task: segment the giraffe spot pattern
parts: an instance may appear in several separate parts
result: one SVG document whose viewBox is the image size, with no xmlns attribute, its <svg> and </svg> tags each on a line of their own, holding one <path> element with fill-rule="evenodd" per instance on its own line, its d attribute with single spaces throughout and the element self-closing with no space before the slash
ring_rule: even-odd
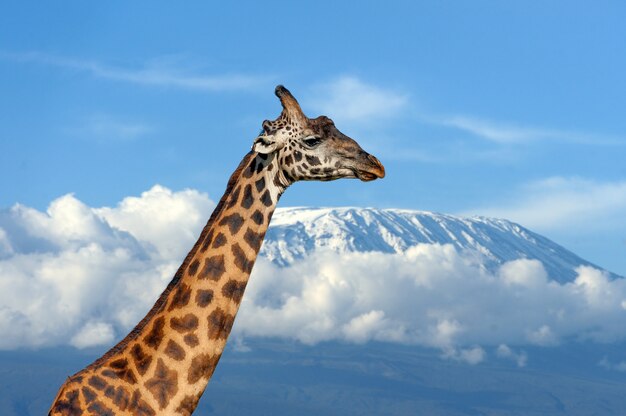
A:
<svg viewBox="0 0 626 416">
<path fill-rule="evenodd" d="M 254 201 L 252 193 L 252 186 L 249 184 L 245 186 L 244 193 L 241 203 L 241 205 L 244 209 L 248 209 L 253 205 Z"/>
<path fill-rule="evenodd" d="M 213 242 L 212 247 L 213 248 L 218 248 L 226 244 L 227 242 L 227 240 L 224 234 L 220 232 L 221 233 L 218 233 Z"/>
<path fill-rule="evenodd" d="M 179 344 L 172 340 L 169 340 L 167 345 L 166 346 L 165 350 L 165 354 L 171 358 L 177 361 L 182 361 L 185 357 L 185 352 L 184 350 Z"/>
<path fill-rule="evenodd" d="M 127 359 L 123 358 L 111 362 L 109 365 L 113 370 L 117 377 L 131 384 L 136 384 L 137 380 L 134 373 L 130 367 Z"/>
<path fill-rule="evenodd" d="M 204 240 L 203 244 L 200 251 L 204 253 L 207 250 L 213 239 L 214 230 L 212 229 L 211 229 Z"/>
<path fill-rule="evenodd" d="M 222 294 L 226 297 L 233 300 L 238 303 L 240 302 L 243 296 L 247 282 L 241 282 L 234 280 L 230 280 L 222 287 Z"/>
<path fill-rule="evenodd" d="M 266 186 L 266 182 L 264 177 L 261 178 L 255 182 L 255 187 L 257 191 L 257 192 L 261 192 L 265 187 Z"/>
<path fill-rule="evenodd" d="M 220 355 L 212 356 L 208 354 L 200 354 L 193 358 L 191 364 L 188 374 L 187 380 L 190 384 L 194 384 L 202 378 L 206 379 L 210 378 L 219 360 Z"/>
<path fill-rule="evenodd" d="M 145 386 L 158 403 L 160 409 L 164 409 L 169 402 L 170 398 L 176 394 L 178 390 L 178 385 L 177 372 L 174 370 L 170 370 L 164 363 L 163 359 L 159 358 L 157 364 L 154 375 L 153 377 L 146 381 Z"/>
<path fill-rule="evenodd" d="M 197 259 L 195 259 L 190 265 L 188 270 L 188 274 L 193 277 L 196 273 L 200 264 L 199 260 Z"/>
<path fill-rule="evenodd" d="M 128 391 L 124 388 L 122 386 L 118 386 L 115 390 L 112 396 L 110 397 L 112 401 L 119 410 L 126 410 L 130 403 L 130 395 Z"/>
<path fill-rule="evenodd" d="M 173 296 L 170 305 L 168 309 L 170 311 L 177 309 L 182 308 L 188 304 L 190 299 L 191 294 L 191 290 L 189 285 L 182 283 L 180 283 Z"/>
<path fill-rule="evenodd" d="M 195 315 L 191 314 L 188 314 L 181 318 L 175 317 L 171 318 L 170 323 L 171 328 L 178 332 L 182 333 L 189 332 L 194 330 L 198 327 L 199 321 Z"/>
<path fill-rule="evenodd" d="M 54 407 L 53 411 L 64 416 L 79 416 L 83 414 L 80 406 L 79 395 L 79 391 L 77 390 L 66 392 L 64 400 L 58 400 Z"/>
<path fill-rule="evenodd" d="M 256 211 L 252 214 L 251 218 L 255 224 L 259 225 L 263 224 L 264 220 L 264 216 L 263 215 L 259 210 L 254 210 Z"/>
<path fill-rule="evenodd" d="M 183 398 L 179 405 L 175 410 L 179 413 L 185 416 L 190 416 L 196 408 L 199 400 L 201 396 L 201 393 L 197 395 L 188 395 Z"/>
<path fill-rule="evenodd" d="M 216 308 L 208 317 L 208 338 L 211 340 L 222 339 L 226 339 L 232 328 L 234 321 L 234 316 L 231 315 L 224 312 L 221 308 Z"/>
<path fill-rule="evenodd" d="M 88 410 L 93 413 L 98 415 L 99 416 L 115 416 L 115 414 L 112 409 L 109 408 L 102 403 L 98 401 L 92 403 L 88 406 Z"/>
<path fill-rule="evenodd" d="M 244 235 L 244 239 L 248 244 L 251 248 L 257 252 L 259 251 L 263 240 L 263 235 L 256 232 L 248 228 L 245 234 Z"/>
<path fill-rule="evenodd" d="M 223 226 L 228 225 L 231 235 L 235 235 L 239 230 L 244 223 L 244 219 L 241 215 L 237 213 L 232 214 L 227 216 L 222 219 L 219 224 Z"/>
<path fill-rule="evenodd" d="M 164 337 L 164 331 L 163 329 L 165 324 L 165 320 L 163 316 L 161 316 L 155 320 L 151 330 L 143 339 L 146 345 L 155 349 L 156 350 L 161 343 Z"/>
<path fill-rule="evenodd" d="M 261 202 L 266 206 L 269 207 L 273 204 L 269 190 L 267 190 L 262 194 L 261 198 Z"/>
<path fill-rule="evenodd" d="M 197 305 L 200 307 L 205 307 L 209 305 L 212 301 L 214 292 L 210 290 L 199 289 L 196 294 L 195 300 Z"/>
<path fill-rule="evenodd" d="M 88 384 L 96 389 L 101 391 L 105 389 L 108 385 L 104 379 L 96 375 L 94 375 L 89 378 L 88 383 Z"/>
<path fill-rule="evenodd" d="M 237 201 L 238 201 L 241 190 L 241 186 L 238 186 L 231 195 L 230 198 L 230 200 L 227 206 L 229 208 L 231 208 L 236 205 Z"/>
<path fill-rule="evenodd" d="M 88 404 L 95 400 L 96 396 L 96 393 L 90 388 L 84 385 L 81 389 L 84 399 L 85 397 L 85 402 Z"/>
<path fill-rule="evenodd" d="M 312 166 L 318 166 L 322 164 L 319 158 L 318 157 L 309 155 L 305 155 L 306 161 Z"/>
<path fill-rule="evenodd" d="M 199 340 L 197 336 L 196 335 L 192 333 L 193 334 L 188 334 L 184 336 L 183 340 L 188 346 L 193 347 L 197 346 L 199 344 Z"/>
<path fill-rule="evenodd" d="M 231 248 L 232 253 L 234 256 L 234 262 L 237 267 L 242 271 L 247 274 L 251 273 L 252 268 L 254 263 L 253 261 L 248 260 L 244 252 L 241 248 L 237 242 Z"/>
<path fill-rule="evenodd" d="M 128 408 L 131 412 L 132 411 L 134 416 L 156 416 L 156 412 L 144 401 L 139 391 L 135 390 L 131 398 L 130 404 Z"/>
<path fill-rule="evenodd" d="M 217 255 L 209 258 L 205 259 L 205 263 L 199 277 L 201 279 L 209 279 L 214 281 L 218 281 L 225 272 L 224 257 L 223 255 Z"/>
<path fill-rule="evenodd" d="M 144 352 L 142 348 L 139 344 L 135 344 L 132 348 L 130 352 L 138 372 L 142 375 L 146 373 L 152 361 L 152 357 Z"/>
</svg>

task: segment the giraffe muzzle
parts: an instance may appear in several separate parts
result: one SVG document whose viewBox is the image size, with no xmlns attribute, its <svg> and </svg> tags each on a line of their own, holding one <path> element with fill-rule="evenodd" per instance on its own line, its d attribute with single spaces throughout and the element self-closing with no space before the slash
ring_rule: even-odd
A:
<svg viewBox="0 0 626 416">
<path fill-rule="evenodd" d="M 366 182 L 371 181 L 377 179 L 381 179 L 385 177 L 385 169 L 381 162 L 377 158 L 370 154 L 367 154 L 365 158 L 366 159 L 355 171 L 356 176 L 361 180 Z"/>
</svg>

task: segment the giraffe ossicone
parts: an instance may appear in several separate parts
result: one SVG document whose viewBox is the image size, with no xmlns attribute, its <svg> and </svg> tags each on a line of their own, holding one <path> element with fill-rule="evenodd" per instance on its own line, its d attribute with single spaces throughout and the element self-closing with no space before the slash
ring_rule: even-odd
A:
<svg viewBox="0 0 626 416">
<path fill-rule="evenodd" d="M 169 284 L 148 313 L 127 336 L 96 361 L 69 378 L 61 387 L 49 411 L 49 415 L 190 415 L 195 409 L 219 361 L 236 316 L 251 272 L 278 200 L 287 187 L 299 180 L 333 180 L 341 178 L 358 178 L 366 182 L 385 176 L 384 167 L 375 157 L 362 150 L 356 142 L 339 131 L 328 117 L 322 116 L 312 119 L 305 116 L 293 95 L 284 86 L 278 86 L 275 91 L 282 104 L 282 112 L 276 120 L 262 122 L 263 130 L 228 181 L 226 190 L 196 242 Z"/>
</svg>

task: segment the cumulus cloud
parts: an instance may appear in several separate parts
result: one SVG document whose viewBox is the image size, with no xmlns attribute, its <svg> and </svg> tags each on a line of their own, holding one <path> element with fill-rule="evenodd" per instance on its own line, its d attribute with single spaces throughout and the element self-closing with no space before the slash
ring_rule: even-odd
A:
<svg viewBox="0 0 626 416">
<path fill-rule="evenodd" d="M 206 195 L 188 189 L 176 193 L 158 185 L 139 196 L 126 198 L 116 207 L 90 208 L 72 195 L 66 195 L 52 201 L 45 213 L 19 204 L 0 212 L 0 334 L 0 349 L 24 346 L 42 346 L 68 343 L 80 347 L 110 343 L 135 325 L 147 311 L 172 276 L 214 205 Z"/>
<path fill-rule="evenodd" d="M 417 345 L 439 349 L 443 358 L 475 365 L 488 359 L 487 349 L 495 347 L 495 357 L 524 366 L 528 360 L 523 350 L 514 350 L 528 344 L 549 347 L 570 340 L 610 342 L 626 339 L 626 279 L 614 279 L 591 267 L 578 267 L 576 279 L 562 284 L 551 279 L 540 261 L 523 259 L 507 262 L 494 272 L 487 271 L 476 253 L 458 252 L 452 245 L 420 244 L 398 253 L 342 253 L 320 250 L 283 268 L 261 257 L 256 265 L 233 330 L 238 349 L 247 350 L 245 340 L 250 337 L 280 337 L 311 344 L 327 341 L 362 343 L 377 341 Z M 176 192 L 157 186 L 136 197 L 127 197 L 115 207 L 89 207 L 70 194 L 57 199 L 43 212 L 19 204 L 0 213 L 0 348 L 70 344 L 80 348 L 111 343 L 120 338 L 141 319 L 165 287 L 196 238 L 215 204 L 206 195 L 190 189 Z"/>
<path fill-rule="evenodd" d="M 408 103 L 408 96 L 406 95 L 365 83 L 356 77 L 344 76 L 329 83 L 318 85 L 310 102 L 315 109 L 324 114 L 332 114 L 334 119 L 346 121 L 365 121 L 393 116 L 405 108 Z"/>
<path fill-rule="evenodd" d="M 563 284 L 552 281 L 539 261 L 522 259 L 505 263 L 495 274 L 485 271 L 476 256 L 457 252 L 451 245 L 421 244 L 400 253 L 336 253 L 320 251 L 285 268 L 277 267 L 264 259 L 260 259 L 247 290 L 235 330 L 241 336 L 268 336 L 292 338 L 309 344 L 330 340 L 361 342 L 373 340 L 419 345 L 441 349 L 446 357 L 471 362 L 480 362 L 487 354 L 478 352 L 482 345 L 524 345 L 553 346 L 570 339 L 610 342 L 626 337 L 626 315 L 622 303 L 626 297 L 626 283 L 623 279 L 611 280 L 605 273 L 590 267 L 579 267 L 576 280 Z M 520 362 L 524 360 L 521 355 L 515 359 Z"/>
<path fill-rule="evenodd" d="M 551 177 L 527 184 L 519 190 L 517 198 L 510 198 L 499 206 L 488 207 L 472 210 L 472 212 L 479 212 L 483 215 L 501 217 L 522 223 L 532 228 L 547 229 L 557 229 L 577 224 L 593 223 L 596 227 L 600 225 L 613 227 L 623 224 L 623 214 L 626 210 L 626 181 L 601 182 L 575 177 Z"/>
</svg>

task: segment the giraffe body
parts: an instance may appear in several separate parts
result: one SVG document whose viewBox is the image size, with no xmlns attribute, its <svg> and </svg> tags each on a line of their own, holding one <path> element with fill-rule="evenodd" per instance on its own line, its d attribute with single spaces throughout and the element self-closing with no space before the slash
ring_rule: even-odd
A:
<svg viewBox="0 0 626 416">
<path fill-rule="evenodd" d="M 188 415 L 192 414 L 214 371 L 224 349 L 253 266 L 277 202 L 286 188 L 297 180 L 330 180 L 342 177 L 357 177 L 365 181 L 384 176 L 384 169 L 377 159 L 361 150 L 357 143 L 338 131 L 329 118 L 307 119 L 297 102 L 285 88 L 280 86 L 276 90 L 284 110 L 276 121 L 264 121 L 262 134 L 255 140 L 252 151 L 245 156 L 229 180 L 226 190 L 199 238 L 170 283 L 147 315 L 126 337 L 104 355 L 66 381 L 61 387 L 48 415 Z"/>
</svg>

